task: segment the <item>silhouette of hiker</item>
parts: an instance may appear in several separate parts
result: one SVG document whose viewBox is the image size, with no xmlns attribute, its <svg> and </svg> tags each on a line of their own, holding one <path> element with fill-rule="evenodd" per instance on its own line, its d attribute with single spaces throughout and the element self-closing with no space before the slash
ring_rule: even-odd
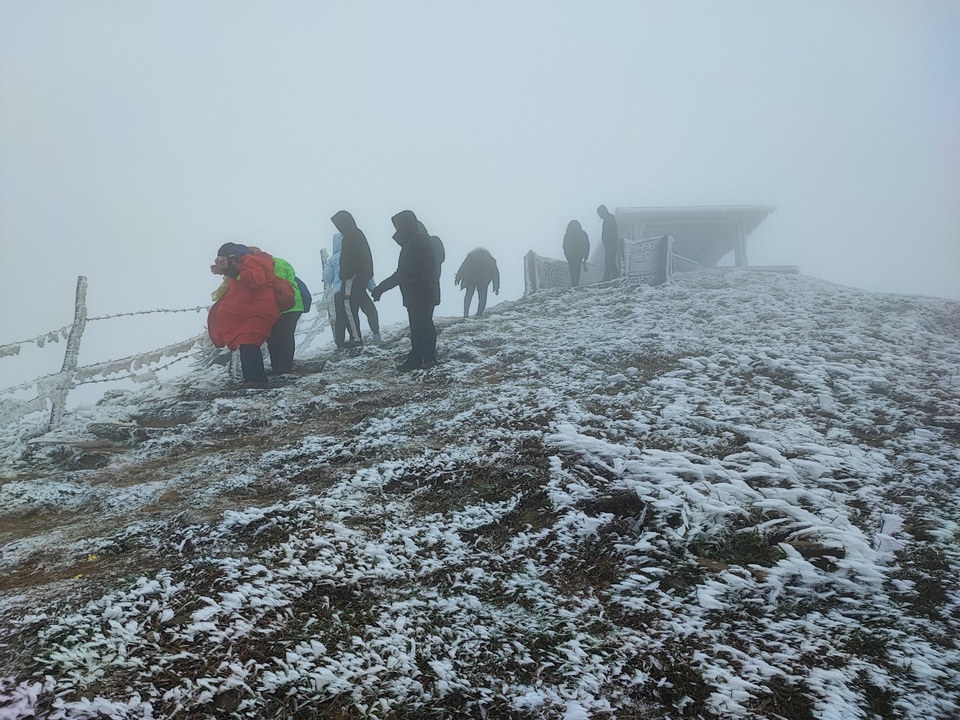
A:
<svg viewBox="0 0 960 720">
<path fill-rule="evenodd" d="M 603 220 L 602 225 L 601 238 L 604 248 L 604 258 L 605 264 L 604 281 L 619 277 L 620 242 L 616 219 L 607 209 L 605 205 L 597 207 L 597 214 Z"/>
<path fill-rule="evenodd" d="M 407 309 L 411 341 L 411 349 L 406 360 L 396 368 L 403 371 L 433 366 L 436 362 L 436 330 L 433 319 L 434 308 L 439 302 L 440 291 L 438 281 L 436 254 L 429 236 L 421 230 L 415 213 L 407 209 L 391 218 L 396 231 L 393 237 L 401 248 L 396 272 L 381 282 L 373 291 L 373 299 L 378 302 L 384 292 L 399 285 L 404 305 Z"/>
<path fill-rule="evenodd" d="M 339 232 L 343 235 L 339 276 L 343 283 L 344 316 L 351 339 L 351 344 L 362 344 L 362 339 L 358 318 L 358 310 L 370 303 L 370 299 L 367 293 L 367 287 L 374 275 L 372 255 L 368 242 L 363 232 L 358 228 L 352 215 L 348 211 L 342 210 L 334 214 L 331 219 Z M 369 319 L 371 312 L 365 311 Z"/>
<path fill-rule="evenodd" d="M 563 241 L 563 251 L 568 263 L 572 287 L 579 286 L 581 270 L 589 255 L 590 245 L 588 237 L 578 221 L 572 220 L 567 226 Z"/>
<path fill-rule="evenodd" d="M 488 286 L 493 283 L 494 293 L 498 295 L 500 287 L 500 277 L 496 261 L 490 253 L 485 248 L 476 248 L 468 254 L 457 272 L 455 279 L 455 285 L 460 284 L 466 291 L 464 302 L 464 318 L 469 317 L 469 311 L 474 292 L 478 292 L 478 308 L 476 318 L 482 317 L 486 305 Z"/>
</svg>

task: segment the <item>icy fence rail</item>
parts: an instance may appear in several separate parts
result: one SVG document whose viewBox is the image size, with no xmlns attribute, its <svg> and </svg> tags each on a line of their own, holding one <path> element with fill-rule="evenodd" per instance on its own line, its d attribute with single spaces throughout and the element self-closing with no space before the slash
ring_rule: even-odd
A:
<svg viewBox="0 0 960 720">
<path fill-rule="evenodd" d="M 0 358 L 18 356 L 23 345 L 30 344 L 43 348 L 49 343 L 58 343 L 62 338 L 67 340 L 64 362 L 60 372 L 39 377 L 14 386 L 0 389 L 1 397 L 36 387 L 36 396 L 32 398 L 0 398 L 0 426 L 11 424 L 32 413 L 50 411 L 50 418 L 46 425 L 46 432 L 55 427 L 62 421 L 68 392 L 80 385 L 128 380 L 138 383 L 155 382 L 157 372 L 184 360 L 195 359 L 198 366 L 209 367 L 223 351 L 213 345 L 206 333 L 166 346 L 120 359 L 80 366 L 77 362 L 81 337 L 86 323 L 130 316 L 169 313 L 200 312 L 209 310 L 210 306 L 202 306 L 180 309 L 161 309 L 118 313 L 88 318 L 85 304 L 86 278 L 81 276 L 78 280 L 74 322 L 70 325 L 21 341 L 0 345 Z M 325 288 L 323 298 L 314 304 L 314 321 L 301 334 L 309 344 L 323 329 L 331 325 L 332 300 L 329 288 Z"/>
<path fill-rule="evenodd" d="M 621 241 L 621 255 L 619 259 L 619 273 L 632 281 L 650 285 L 658 285 L 669 281 L 673 274 L 673 263 L 678 258 L 699 269 L 699 264 L 673 253 L 674 238 L 668 234 L 658 237 Z M 570 287 L 571 283 L 567 260 L 547 258 L 530 251 L 524 259 L 525 294 L 552 288 Z M 604 266 L 596 263 L 585 263 L 580 282 L 581 286 L 601 282 L 605 271 Z"/>
</svg>

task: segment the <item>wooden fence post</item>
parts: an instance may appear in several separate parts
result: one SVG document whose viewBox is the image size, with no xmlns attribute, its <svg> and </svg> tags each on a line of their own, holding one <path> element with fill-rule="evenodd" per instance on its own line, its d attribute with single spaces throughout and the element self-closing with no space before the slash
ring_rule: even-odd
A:
<svg viewBox="0 0 960 720">
<path fill-rule="evenodd" d="M 48 429 L 52 429 L 58 426 L 62 420 L 65 410 L 67 396 L 78 365 L 79 348 L 81 339 L 85 326 L 87 315 L 85 300 L 87 284 L 87 277 L 79 276 L 76 290 L 75 315 L 68 337 L 65 355 L 59 384 L 51 398 L 52 402 L 51 414 Z"/>
</svg>

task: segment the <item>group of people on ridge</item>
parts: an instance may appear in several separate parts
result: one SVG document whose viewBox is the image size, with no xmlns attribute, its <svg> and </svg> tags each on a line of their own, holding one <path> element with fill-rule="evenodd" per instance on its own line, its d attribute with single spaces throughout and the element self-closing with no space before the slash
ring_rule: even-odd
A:
<svg viewBox="0 0 960 720">
<path fill-rule="evenodd" d="M 569 267 L 571 284 L 574 288 L 579 286 L 582 269 L 586 269 L 586 262 L 589 256 L 590 244 L 588 237 L 578 221 L 572 220 L 567 226 L 563 241 L 563 251 Z M 600 205 L 597 209 L 598 216 L 602 219 L 601 238 L 604 249 L 604 271 L 603 282 L 619 277 L 620 240 L 615 216 L 609 212 L 605 205 Z"/>
<path fill-rule="evenodd" d="M 338 232 L 333 235 L 332 254 L 323 268 L 323 279 L 333 287 L 335 308 L 334 337 L 337 348 L 361 346 L 363 341 L 359 319 L 360 310 L 366 315 L 374 342 L 380 340 L 379 317 L 374 303 L 386 292 L 398 286 L 408 315 L 411 349 L 397 369 L 403 371 L 432 367 L 436 362 L 436 329 L 432 315 L 440 300 L 440 275 L 446 252 L 439 237 L 431 236 L 412 210 L 404 210 L 391 218 L 400 252 L 396 272 L 376 285 L 372 255 L 367 239 L 349 212 L 341 209 L 331 219 Z M 300 315 L 309 308 L 310 294 L 289 263 L 251 246 L 226 242 L 219 250 L 210 271 L 225 278 L 213 295 L 215 302 L 208 315 L 208 331 L 214 345 L 239 351 L 244 388 L 265 388 L 269 386 L 260 345 L 267 342 L 272 375 L 293 372 L 294 334 Z M 468 317 L 474 292 L 479 294 L 478 318 L 483 315 L 490 283 L 499 295 L 500 281 L 496 261 L 487 250 L 479 248 L 469 253 L 457 273 L 455 283 L 465 288 L 464 317 Z"/>
</svg>

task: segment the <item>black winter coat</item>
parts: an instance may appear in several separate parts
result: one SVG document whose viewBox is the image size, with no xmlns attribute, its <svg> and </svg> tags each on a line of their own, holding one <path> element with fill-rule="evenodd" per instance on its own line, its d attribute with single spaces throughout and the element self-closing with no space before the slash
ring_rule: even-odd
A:
<svg viewBox="0 0 960 720">
<path fill-rule="evenodd" d="M 605 246 L 616 246 L 619 242 L 619 236 L 616 217 L 609 213 L 603 217 L 602 223 L 601 240 Z"/>
<path fill-rule="evenodd" d="M 374 292 L 379 297 L 383 292 L 399 285 L 405 307 L 428 304 L 433 307 L 440 303 L 440 294 L 438 264 L 431 239 L 419 227 L 415 214 L 411 211 L 403 211 L 391 219 L 397 231 L 392 238 L 401 246 L 397 271 L 378 285 Z"/>
<path fill-rule="evenodd" d="M 590 244 L 586 232 L 582 230 L 580 223 L 574 220 L 569 223 L 566 230 L 563 241 L 563 250 L 565 257 L 569 260 L 586 260 L 589 256 Z"/>
<path fill-rule="evenodd" d="M 372 278 L 374 274 L 372 255 L 369 244 L 363 232 L 358 228 L 354 219 L 348 211 L 340 210 L 330 219 L 343 236 L 342 248 L 340 259 L 340 279 L 344 281 L 356 276 L 363 278 Z"/>
<path fill-rule="evenodd" d="M 471 286 L 484 287 L 492 282 L 494 291 L 498 293 L 500 288 L 500 276 L 496 261 L 486 248 L 476 248 L 469 253 L 460 267 L 455 277 L 455 283 L 465 288 Z"/>
</svg>

